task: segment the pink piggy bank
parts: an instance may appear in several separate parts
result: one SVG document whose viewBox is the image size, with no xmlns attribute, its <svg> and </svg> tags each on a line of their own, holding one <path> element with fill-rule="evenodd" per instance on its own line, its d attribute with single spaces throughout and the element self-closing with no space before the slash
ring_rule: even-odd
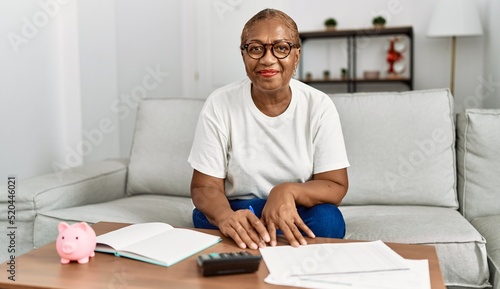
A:
<svg viewBox="0 0 500 289">
<path fill-rule="evenodd" d="M 61 258 L 61 264 L 67 264 L 71 261 L 78 261 L 78 263 L 83 264 L 88 263 L 90 257 L 94 257 L 95 255 L 94 251 L 96 247 L 96 236 L 95 232 L 87 223 L 83 222 L 77 223 L 70 226 L 64 222 L 58 224 L 58 230 L 59 234 L 56 243 L 56 248 L 58 253 Z"/>
</svg>

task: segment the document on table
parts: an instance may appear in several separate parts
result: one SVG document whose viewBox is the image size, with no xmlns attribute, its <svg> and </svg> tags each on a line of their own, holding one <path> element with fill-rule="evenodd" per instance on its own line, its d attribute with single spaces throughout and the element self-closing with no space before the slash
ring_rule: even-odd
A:
<svg viewBox="0 0 500 289">
<path fill-rule="evenodd" d="M 363 273 L 347 274 L 339 274 L 293 277 L 290 278 L 278 279 L 271 274 L 263 281 L 270 284 L 319 289 L 399 289 L 403 288 L 408 289 L 431 289 L 428 260 L 403 260 L 409 268 L 409 270 Z"/>
<path fill-rule="evenodd" d="M 265 281 L 272 284 L 316 288 L 364 288 L 393 288 L 392 284 L 398 284 L 394 288 L 419 288 L 426 289 L 430 287 L 428 268 L 427 263 L 409 261 L 404 259 L 381 241 L 367 242 L 337 243 L 308 245 L 295 248 L 288 246 L 268 247 L 260 249 L 261 254 L 270 272 Z M 423 275 L 425 285 L 417 287 L 406 286 L 407 282 L 414 284 L 416 283 L 409 282 L 417 279 L 421 280 Z"/>
<path fill-rule="evenodd" d="M 275 276 L 292 277 L 306 275 L 334 274 L 347 273 L 377 272 L 382 271 L 409 270 L 402 257 L 396 253 L 381 241 L 374 241 L 372 242 L 332 243 L 307 245 L 296 248 L 289 246 L 266 247 L 259 250 L 271 274 Z"/>
</svg>

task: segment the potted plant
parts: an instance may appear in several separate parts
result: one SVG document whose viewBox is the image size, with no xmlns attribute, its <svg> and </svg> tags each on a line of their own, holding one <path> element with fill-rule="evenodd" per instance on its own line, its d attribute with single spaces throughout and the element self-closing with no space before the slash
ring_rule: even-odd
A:
<svg viewBox="0 0 500 289">
<path fill-rule="evenodd" d="M 374 28 L 379 29 L 384 28 L 385 24 L 386 24 L 386 20 L 385 18 L 381 16 L 378 16 L 373 18 L 372 23 L 374 27 Z"/>
<path fill-rule="evenodd" d="M 345 68 L 341 68 L 341 79 L 346 79 L 347 77 L 347 69 Z"/>
<path fill-rule="evenodd" d="M 323 73 L 323 76 L 324 80 L 329 80 L 330 78 L 330 72 L 329 70 L 325 70 Z"/>
<path fill-rule="evenodd" d="M 308 81 L 312 81 L 312 73 L 311 72 L 307 72 L 305 76 L 305 80 Z"/>
<path fill-rule="evenodd" d="M 324 24 L 327 30 L 335 30 L 337 23 L 336 19 L 332 18 L 329 18 L 325 20 Z"/>
</svg>

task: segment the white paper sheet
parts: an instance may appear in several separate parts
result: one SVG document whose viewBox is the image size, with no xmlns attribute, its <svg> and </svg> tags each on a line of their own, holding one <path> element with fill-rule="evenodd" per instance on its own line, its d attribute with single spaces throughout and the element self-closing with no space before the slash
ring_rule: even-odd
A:
<svg viewBox="0 0 500 289">
<path fill-rule="evenodd" d="M 310 288 L 321 289 L 397 289 L 405 288 L 406 289 L 431 289 L 428 260 L 402 260 L 409 269 L 407 270 L 361 273 L 340 274 L 315 276 L 306 276 L 283 278 L 275 278 L 271 273 L 264 281 L 270 284 Z"/>
<path fill-rule="evenodd" d="M 372 242 L 332 243 L 307 245 L 296 248 L 289 246 L 266 247 L 260 249 L 261 254 L 273 278 L 284 279 L 291 277 L 307 276 L 333 274 L 375 272 L 405 270 L 409 269 L 403 258 L 381 241 L 374 241 Z"/>
</svg>

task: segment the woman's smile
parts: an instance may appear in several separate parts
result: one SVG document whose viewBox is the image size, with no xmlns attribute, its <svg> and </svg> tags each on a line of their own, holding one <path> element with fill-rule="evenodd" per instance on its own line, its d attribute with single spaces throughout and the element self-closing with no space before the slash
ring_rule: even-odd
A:
<svg viewBox="0 0 500 289">
<path fill-rule="evenodd" d="M 269 78 L 274 76 L 278 74 L 280 72 L 277 70 L 271 69 L 267 69 L 265 70 L 261 70 L 257 72 L 264 77 Z"/>
</svg>

